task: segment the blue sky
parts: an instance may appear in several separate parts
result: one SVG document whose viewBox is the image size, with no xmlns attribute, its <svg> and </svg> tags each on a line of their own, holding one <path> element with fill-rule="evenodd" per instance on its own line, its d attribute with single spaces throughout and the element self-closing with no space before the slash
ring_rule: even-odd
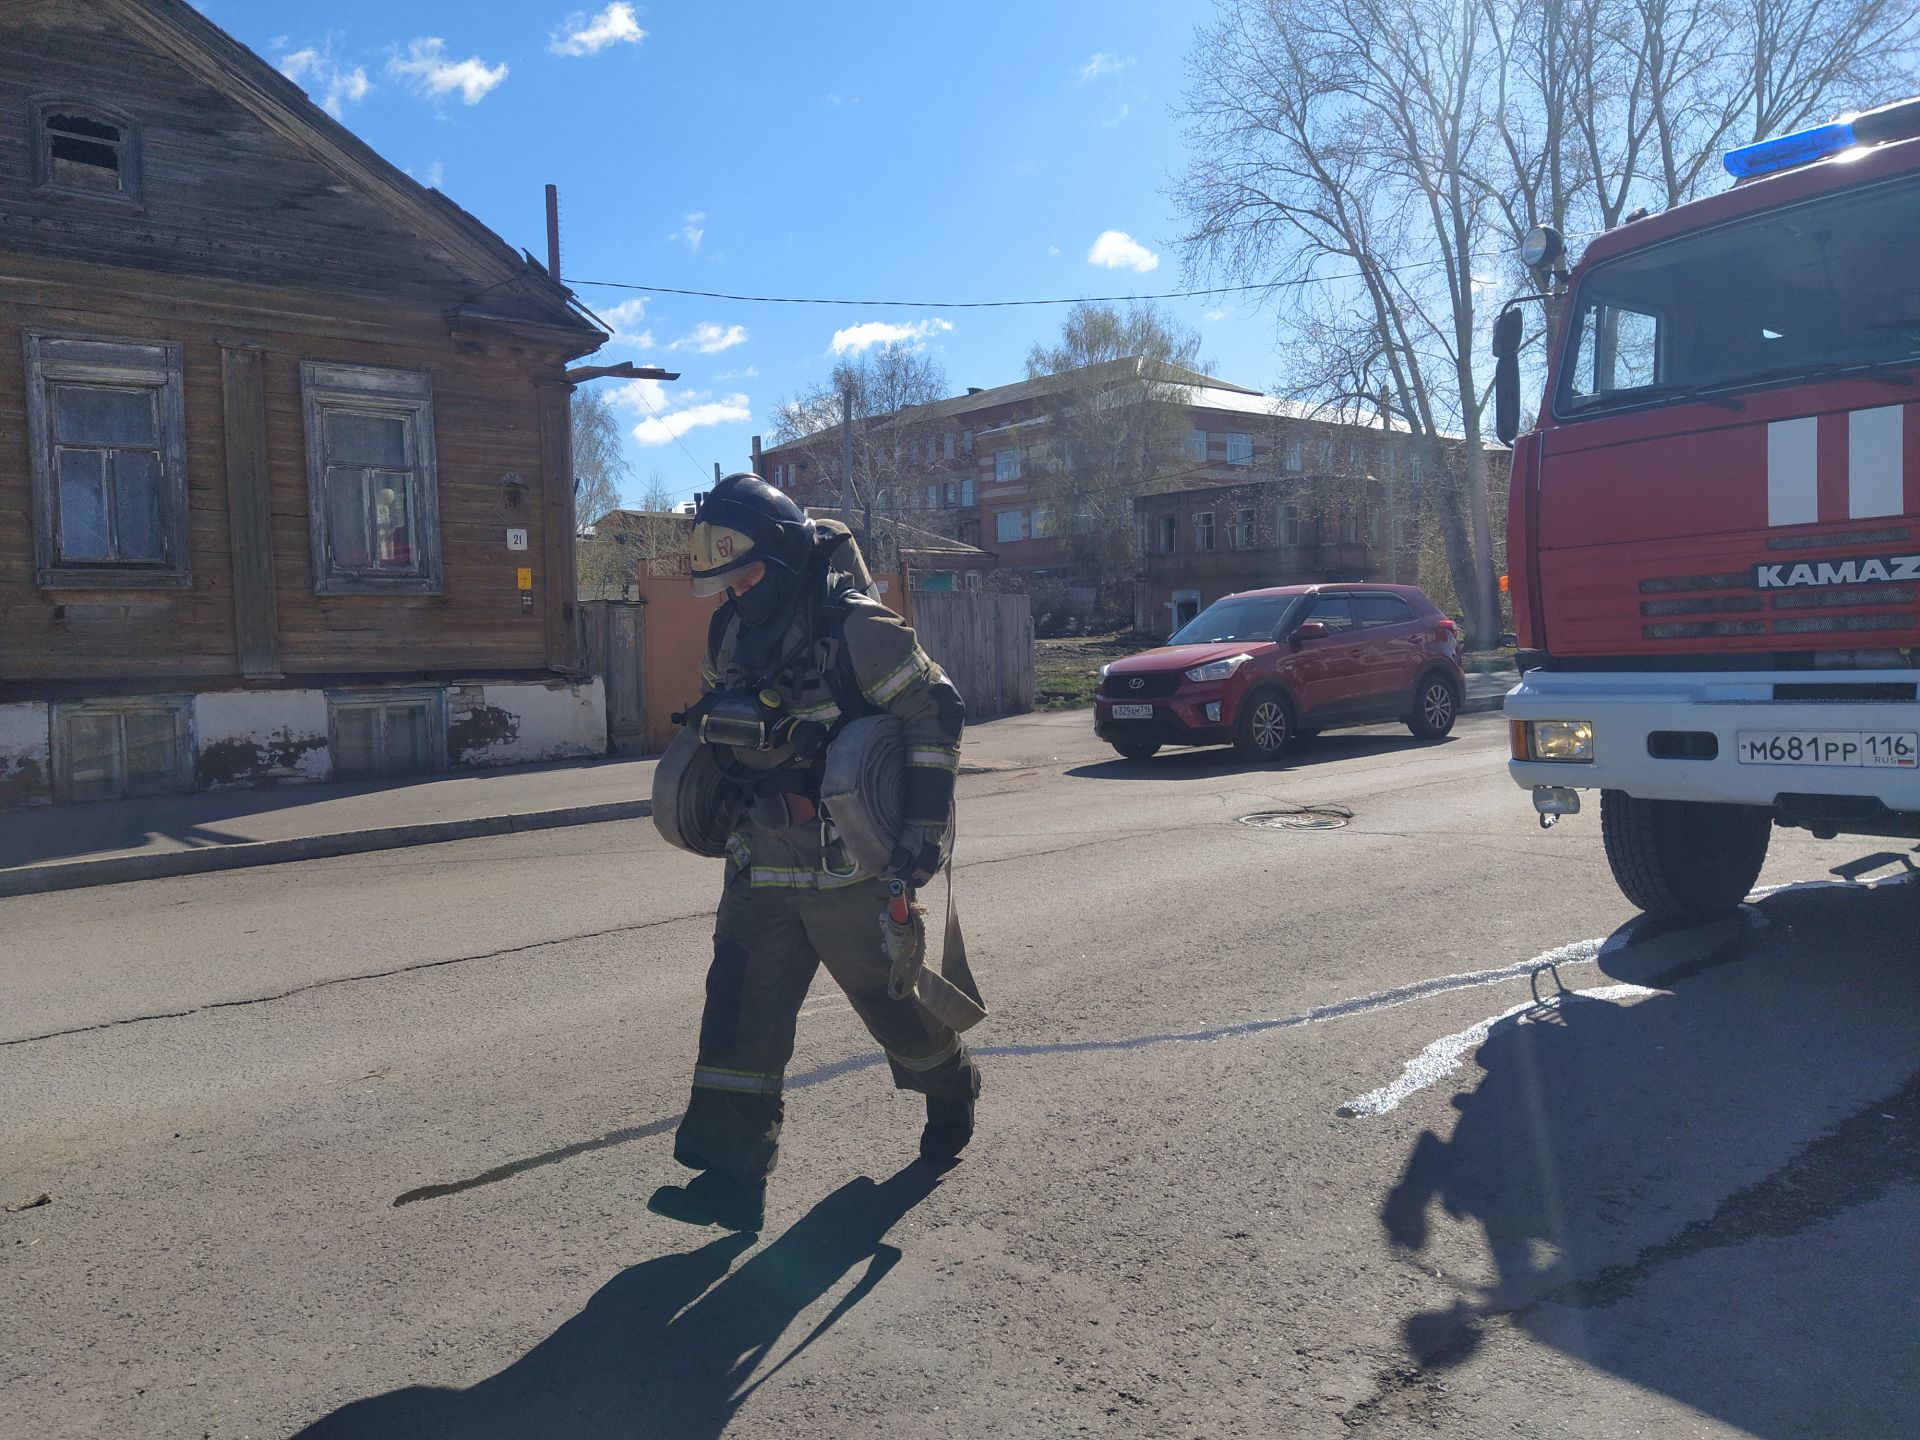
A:
<svg viewBox="0 0 1920 1440">
<path fill-rule="evenodd" d="M 1184 161 L 1177 107 L 1194 30 L 1211 12 L 1206 0 L 976 0 L 964 5 L 865 3 L 476 3 L 472 0 L 201 0 L 210 17 L 296 79 L 386 157 L 443 190 L 515 244 L 544 255 L 543 184 L 561 187 L 565 278 L 621 335 L 602 357 L 641 359 L 683 372 L 677 384 L 615 387 L 635 472 L 633 497 L 654 470 L 682 496 L 710 480 L 712 463 L 740 469 L 776 402 L 827 373 L 835 352 L 882 333 L 857 326 L 910 326 L 945 366 L 951 391 L 1019 380 L 1030 345 L 1055 337 L 1065 307 L 903 311 L 650 297 L 580 283 L 589 279 L 750 294 L 952 300 L 1127 294 L 1185 288 L 1168 186 Z M 1228 299 L 1167 302 L 1169 310 L 1200 330 L 1217 374 L 1264 389 L 1276 382 L 1271 320 Z"/>
</svg>

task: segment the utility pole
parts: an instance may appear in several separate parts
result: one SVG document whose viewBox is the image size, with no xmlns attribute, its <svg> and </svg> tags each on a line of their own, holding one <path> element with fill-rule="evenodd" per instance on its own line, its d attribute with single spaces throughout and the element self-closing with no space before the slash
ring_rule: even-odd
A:
<svg viewBox="0 0 1920 1440">
<path fill-rule="evenodd" d="M 548 274 L 557 284 L 560 280 L 560 231 L 557 186 L 548 183 L 545 187 L 545 195 L 548 253 Z"/>
</svg>

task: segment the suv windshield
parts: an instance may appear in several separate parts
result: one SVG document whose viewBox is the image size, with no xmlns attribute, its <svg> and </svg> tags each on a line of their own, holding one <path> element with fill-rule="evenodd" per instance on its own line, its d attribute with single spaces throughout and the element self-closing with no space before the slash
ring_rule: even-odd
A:
<svg viewBox="0 0 1920 1440">
<path fill-rule="evenodd" d="M 1910 177 L 1747 218 L 1660 244 L 1596 267 L 1582 280 L 1569 313 L 1567 346 L 1554 401 L 1556 417 L 1570 419 L 1653 404 L 1681 402 L 1734 387 L 1920 364 L 1920 249 L 1911 240 L 1920 223 L 1920 183 Z"/>
<path fill-rule="evenodd" d="M 1270 596 L 1266 597 L 1228 597 L 1208 607 L 1171 637 L 1169 644 L 1270 641 L 1274 635 L 1287 611 L 1301 601 L 1301 596 Z"/>
</svg>

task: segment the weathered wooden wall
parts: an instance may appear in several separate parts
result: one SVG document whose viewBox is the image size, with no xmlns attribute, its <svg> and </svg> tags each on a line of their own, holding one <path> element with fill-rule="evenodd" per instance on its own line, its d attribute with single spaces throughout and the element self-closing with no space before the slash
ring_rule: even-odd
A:
<svg viewBox="0 0 1920 1440">
<path fill-rule="evenodd" d="M 914 594 L 912 622 L 924 651 L 945 670 L 963 695 L 969 720 L 1032 710 L 1035 685 L 1033 629 L 1029 597 L 1023 594 L 995 594 L 964 592 L 921 592 Z"/>
<path fill-rule="evenodd" d="M 645 606 L 638 602 L 599 600 L 579 604 L 581 651 L 589 674 L 600 677 L 604 685 L 609 753 L 626 757 L 656 753 L 665 745 L 654 746 L 649 736 L 646 707 L 644 628 Z"/>
</svg>

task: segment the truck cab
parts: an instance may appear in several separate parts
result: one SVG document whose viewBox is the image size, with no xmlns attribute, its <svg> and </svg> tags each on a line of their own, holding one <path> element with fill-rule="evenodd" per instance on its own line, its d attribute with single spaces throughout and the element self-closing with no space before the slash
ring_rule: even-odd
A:
<svg viewBox="0 0 1920 1440">
<path fill-rule="evenodd" d="M 1515 441 L 1509 541 L 1523 680 L 1508 698 L 1513 774 L 1547 822 L 1579 811 L 1581 792 L 1599 791 L 1606 851 L 1622 891 L 1645 911 L 1702 919 L 1738 906 L 1756 881 L 1773 827 L 1920 838 L 1920 723 L 1915 646 L 1920 634 L 1920 246 L 1920 100 L 1734 152 L 1727 164 L 1742 181 L 1728 192 L 1624 225 L 1595 239 L 1569 277 L 1536 427 Z"/>
</svg>

